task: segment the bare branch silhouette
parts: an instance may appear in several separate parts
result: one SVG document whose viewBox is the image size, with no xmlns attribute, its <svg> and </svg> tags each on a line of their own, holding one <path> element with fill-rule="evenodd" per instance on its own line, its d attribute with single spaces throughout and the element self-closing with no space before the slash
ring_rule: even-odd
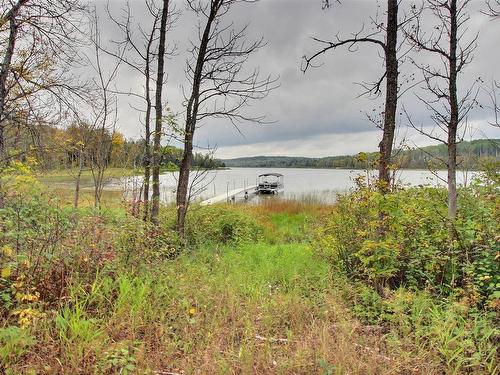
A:
<svg viewBox="0 0 500 375">
<path fill-rule="evenodd" d="M 263 38 L 249 42 L 247 38 L 247 26 L 235 30 L 231 22 L 225 23 L 229 10 L 238 3 L 255 1 L 239 0 L 213 0 L 206 2 L 195 0 L 188 0 L 188 6 L 201 20 L 198 30 L 198 42 L 191 42 L 190 57 L 187 62 L 186 74 L 192 86 L 189 92 L 185 95 L 186 117 L 183 132 L 184 153 L 180 168 L 177 196 L 177 229 L 180 236 L 184 238 L 184 225 L 188 204 L 188 185 L 193 156 L 193 138 L 196 130 L 207 118 L 219 118 L 228 119 L 236 128 L 239 122 L 265 123 L 265 117 L 248 114 L 245 110 L 253 101 L 265 98 L 271 90 L 277 86 L 277 79 L 272 79 L 269 75 L 262 78 L 258 69 L 248 71 L 246 67 L 248 58 L 265 45 Z"/>
</svg>

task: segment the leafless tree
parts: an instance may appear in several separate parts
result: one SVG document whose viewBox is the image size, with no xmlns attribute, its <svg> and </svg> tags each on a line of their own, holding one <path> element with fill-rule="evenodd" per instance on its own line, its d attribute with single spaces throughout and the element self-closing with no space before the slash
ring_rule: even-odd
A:
<svg viewBox="0 0 500 375">
<path fill-rule="evenodd" d="M 429 95 L 425 96 L 417 94 L 417 98 L 429 109 L 434 128 L 427 131 L 425 127 L 418 126 L 408 117 L 411 125 L 423 134 L 446 145 L 448 150 L 446 163 L 447 167 L 448 201 L 448 216 L 451 221 L 455 219 L 457 212 L 457 188 L 456 179 L 457 157 L 457 145 L 460 141 L 459 129 L 465 124 L 468 114 L 475 104 L 477 93 L 474 84 L 461 94 L 458 88 L 459 76 L 472 60 L 478 37 L 477 33 L 467 40 L 467 24 L 469 17 L 467 10 L 470 0 L 426 0 L 426 11 L 431 13 L 434 17 L 435 23 L 432 28 L 422 28 L 422 17 L 416 17 L 414 22 L 408 29 L 406 33 L 410 41 L 415 47 L 417 52 L 427 52 L 437 57 L 440 64 L 435 66 L 425 63 L 414 62 L 422 73 L 425 82 L 424 89 Z M 444 139 L 435 130 L 445 134 Z"/>
<path fill-rule="evenodd" d="M 84 145 L 82 144 L 77 146 L 81 146 L 77 148 L 78 156 L 78 168 L 77 173 L 75 179 L 75 184 L 74 201 L 73 206 L 75 210 L 78 209 L 79 204 L 80 192 L 81 182 L 81 178 L 84 168 L 85 157 L 84 156 Z"/>
<path fill-rule="evenodd" d="M 312 39 L 323 46 L 319 51 L 310 56 L 304 56 L 302 69 L 305 73 L 308 68 L 312 67 L 316 59 L 327 52 L 342 47 L 347 47 L 349 51 L 355 51 L 358 45 L 368 43 L 382 48 L 385 65 L 385 71 L 377 81 L 371 84 L 362 83 L 364 90 L 363 95 L 381 95 L 382 87 L 385 79 L 385 104 L 383 114 L 384 118 L 382 126 L 383 134 L 379 147 L 380 152 L 379 163 L 379 183 L 381 191 L 385 192 L 390 189 L 391 181 L 390 168 L 396 125 L 396 117 L 398 101 L 398 95 L 399 61 L 398 54 L 404 43 L 398 43 L 398 32 L 405 24 L 409 22 L 409 18 L 405 17 L 402 21 L 398 21 L 399 0 L 387 0 L 386 22 L 379 20 L 377 16 L 371 19 L 371 29 L 366 31 L 364 26 L 350 37 L 344 38 L 337 34 L 333 40 L 329 41 L 317 38 Z M 330 6 L 328 0 L 325 5 Z"/>
<path fill-rule="evenodd" d="M 208 118 L 222 118 L 230 120 L 235 126 L 241 121 L 260 122 L 264 121 L 263 117 L 247 115 L 244 111 L 245 107 L 252 101 L 264 98 L 273 87 L 276 81 L 269 77 L 261 78 L 258 69 L 247 72 L 245 68 L 245 64 L 250 56 L 264 45 L 263 39 L 249 42 L 246 37 L 247 26 L 235 31 L 231 23 L 225 23 L 225 18 L 229 11 L 235 4 L 245 2 L 254 2 L 243 0 L 212 0 L 208 1 L 188 0 L 188 6 L 201 19 L 198 33 L 199 39 L 196 43 L 192 42 L 191 56 L 188 60 L 186 73 L 191 85 L 190 91 L 185 95 L 186 103 L 186 114 L 183 134 L 184 144 L 183 155 L 181 163 L 176 197 L 177 211 L 177 230 L 181 238 L 184 238 L 184 224 L 189 202 L 188 197 L 189 176 L 193 159 L 193 140 L 196 129 Z"/>
<path fill-rule="evenodd" d="M 126 65 L 143 76 L 144 84 L 142 93 L 129 92 L 128 94 L 139 98 L 145 102 L 145 109 L 140 109 L 144 114 L 144 126 L 145 130 L 144 145 L 144 178 L 143 195 L 144 211 L 143 216 L 146 221 L 148 219 L 150 210 L 149 199 L 151 171 L 151 115 L 153 108 L 152 93 L 151 84 L 154 84 L 154 65 L 156 58 L 160 13 L 156 6 L 155 2 L 151 0 L 145 0 L 144 2 L 148 11 L 148 16 L 151 16 L 149 25 L 145 26 L 138 24 L 133 28 L 131 10 L 129 1 L 127 1 L 121 18 L 114 17 L 108 7 L 108 14 L 110 18 L 122 33 L 122 39 L 114 42 L 117 44 L 129 46 L 128 53 L 122 56 L 114 54 L 115 58 L 121 58 Z M 140 35 L 136 36 L 134 30 Z"/>
<path fill-rule="evenodd" d="M 77 48 L 81 39 L 81 20 L 86 9 L 82 0 L 19 0 L 15 1 L 3 1 L 0 5 L 0 42 L 2 46 L 2 64 L 0 72 L 0 153 L 5 157 L 6 145 L 5 133 L 9 126 L 17 125 L 32 126 L 33 122 L 61 122 L 68 110 L 72 110 L 74 96 L 83 97 L 84 91 L 80 83 L 76 84 L 76 78 L 69 73 L 69 66 L 74 65 L 78 55 Z M 25 120 L 30 117 L 30 124 Z"/>
<path fill-rule="evenodd" d="M 90 38 L 93 48 L 93 55 L 89 56 L 88 60 L 89 64 L 94 69 L 95 76 L 92 80 L 95 90 L 92 102 L 90 107 L 92 118 L 91 126 L 94 132 L 92 139 L 92 144 L 89 148 L 89 152 L 90 166 L 94 183 L 94 198 L 95 208 L 101 209 L 101 198 L 105 180 L 105 173 L 109 165 L 113 136 L 116 128 L 117 116 L 117 102 L 116 95 L 113 91 L 113 85 L 123 58 L 117 59 L 114 64 L 110 65 L 110 69 L 105 69 L 102 57 L 103 50 L 101 40 L 98 17 L 95 9 L 91 18 L 92 25 Z M 127 45 L 121 45 L 116 54 L 122 57 L 126 50 Z"/>
<path fill-rule="evenodd" d="M 163 0 L 163 5 L 161 9 L 160 28 L 158 50 L 158 56 L 155 99 L 155 125 L 153 141 L 152 164 L 152 179 L 151 216 L 151 221 L 156 224 L 158 221 L 160 198 L 160 184 L 159 179 L 160 173 L 161 151 L 161 142 L 164 118 L 163 117 L 162 99 L 165 71 L 165 60 L 167 48 L 166 36 L 167 32 L 168 21 L 170 14 L 170 0 Z"/>
<path fill-rule="evenodd" d="M 145 130 L 144 143 L 144 173 L 143 202 L 144 206 L 143 215 L 145 221 L 149 218 L 151 208 L 149 203 L 151 172 L 151 137 L 153 133 L 151 129 L 151 119 L 152 113 L 155 108 L 153 101 L 154 93 L 153 89 L 156 85 L 156 66 L 158 59 L 158 44 L 160 29 L 160 24 L 163 8 L 158 6 L 156 0 L 143 0 L 148 12 L 148 19 L 146 23 L 132 22 L 132 13 L 129 0 L 121 11 L 121 16 L 115 16 L 108 6 L 107 12 L 110 18 L 121 33 L 121 38 L 112 42 L 119 46 L 127 45 L 127 51 L 122 57 L 111 51 L 105 51 L 119 59 L 129 68 L 142 76 L 144 84 L 142 92 L 126 91 L 118 91 L 119 93 L 137 98 L 144 102 L 144 108 L 133 107 L 143 114 L 143 122 Z M 167 10 L 168 14 L 165 32 L 168 33 L 177 19 L 179 13 L 173 9 Z M 170 48 L 166 43 L 164 56 L 172 56 L 175 52 L 176 46 Z"/>
<path fill-rule="evenodd" d="M 75 183 L 73 206 L 76 210 L 78 208 L 79 204 L 81 185 L 81 178 L 86 166 L 86 160 L 88 160 L 90 155 L 89 148 L 92 142 L 93 134 L 93 130 L 90 124 L 85 120 L 78 116 L 66 131 L 69 137 L 69 139 L 64 140 L 64 151 L 74 153 L 77 165 L 76 173 L 73 176 Z"/>
</svg>

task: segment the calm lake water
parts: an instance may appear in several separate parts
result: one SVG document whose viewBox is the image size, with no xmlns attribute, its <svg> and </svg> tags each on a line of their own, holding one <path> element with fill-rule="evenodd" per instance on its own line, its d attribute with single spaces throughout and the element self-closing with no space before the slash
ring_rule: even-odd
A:
<svg viewBox="0 0 500 375">
<path fill-rule="evenodd" d="M 355 178 L 361 175 L 366 176 L 366 171 L 356 170 L 326 169 L 282 168 L 233 168 L 225 170 L 210 171 L 203 176 L 196 177 L 196 171 L 191 177 L 191 181 L 196 180 L 192 190 L 196 200 L 205 200 L 232 190 L 256 185 L 258 175 L 271 172 L 276 172 L 284 175 L 284 190 L 280 196 L 289 199 L 306 199 L 328 203 L 333 203 L 338 192 L 346 192 L 355 187 Z M 446 184 L 439 178 L 446 179 L 446 171 L 439 171 L 437 177 L 427 170 L 404 170 L 397 173 L 397 178 L 400 183 L 409 186 L 422 185 L 443 186 Z M 162 174 L 160 179 L 162 200 L 166 202 L 173 202 L 175 198 L 175 191 L 177 184 L 178 172 Z M 474 173 L 457 172 L 457 179 L 460 184 L 469 183 Z M 139 178 L 125 180 L 128 189 L 137 188 Z M 250 193 L 251 200 L 267 199 L 270 197 L 255 197 Z M 375 179 L 377 175 L 376 171 L 369 172 L 369 178 Z M 243 201 L 243 192 L 235 199 Z"/>
</svg>

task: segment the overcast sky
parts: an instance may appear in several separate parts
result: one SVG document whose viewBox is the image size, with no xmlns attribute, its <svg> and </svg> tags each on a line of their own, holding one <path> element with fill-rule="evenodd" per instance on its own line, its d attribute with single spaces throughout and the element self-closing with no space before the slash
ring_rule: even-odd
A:
<svg viewBox="0 0 500 375">
<path fill-rule="evenodd" d="M 280 87 L 263 100 L 255 103 L 248 110 L 257 115 L 265 115 L 271 123 L 267 125 L 241 124 L 239 133 L 229 122 L 221 120 L 206 121 L 197 131 L 195 141 L 200 148 L 217 146 L 217 158 L 263 155 L 320 156 L 347 154 L 376 150 L 381 132 L 366 118 L 366 114 L 380 111 L 381 99 L 357 98 L 362 90 L 355 83 L 377 79 L 383 71 L 383 62 L 375 46 L 363 45 L 353 54 L 340 49 L 327 54 L 320 59 L 321 66 L 310 70 L 305 75 L 300 69 L 302 56 L 314 53 L 319 47 L 310 38 L 332 39 L 337 34 L 346 36 L 358 30 L 362 24 L 369 25 L 369 18 L 378 12 L 383 20 L 385 7 L 377 7 L 376 0 L 344 0 L 343 4 L 322 11 L 321 0 L 261 0 L 252 4 L 237 4 L 227 16 L 236 27 L 249 23 L 248 34 L 249 39 L 264 37 L 268 44 L 248 61 L 249 68 L 258 67 L 263 74 L 279 77 Z M 480 13 L 483 1 L 472 0 L 469 34 L 480 33 L 474 61 L 465 71 L 461 87 L 464 88 L 480 76 L 486 84 L 500 77 L 500 20 L 492 21 Z M 189 86 L 184 74 L 189 40 L 196 40 L 196 18 L 186 9 L 182 1 L 177 1 L 177 8 L 183 13 L 168 37 L 171 44 L 177 44 L 178 54 L 167 62 L 168 83 L 164 95 L 173 111 L 179 114 L 179 122 L 184 118 L 182 88 Z M 142 135 L 141 114 L 130 107 L 141 105 L 125 97 L 119 97 L 119 129 L 128 137 L 138 138 Z M 492 117 L 491 111 L 479 108 L 471 116 L 466 138 L 500 137 L 500 131 L 486 124 Z M 429 116 L 412 92 L 407 92 L 400 101 L 411 112 L 414 123 L 430 126 Z M 116 81 L 119 89 L 140 91 L 142 86 L 141 76 L 124 68 Z M 399 118 L 399 137 L 407 136 L 410 146 L 436 143 L 410 130 L 404 117 Z M 104 40 L 118 38 L 118 34 L 106 17 L 102 1 L 98 1 Z M 131 0 L 134 22 L 147 23 L 147 13 L 142 0 Z M 112 0 L 111 11 L 117 11 L 124 2 Z M 402 73 L 410 72 L 410 63 L 401 68 Z M 483 95 L 479 96 L 484 105 L 488 105 Z M 420 53 L 419 58 L 430 59 Z"/>
</svg>

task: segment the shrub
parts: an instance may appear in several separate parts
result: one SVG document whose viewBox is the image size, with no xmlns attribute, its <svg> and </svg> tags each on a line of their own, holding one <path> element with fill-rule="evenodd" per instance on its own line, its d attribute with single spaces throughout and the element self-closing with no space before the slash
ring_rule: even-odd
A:
<svg viewBox="0 0 500 375">
<path fill-rule="evenodd" d="M 47 198 L 41 186 L 34 177 L 30 165 L 17 162 L 13 162 L 9 167 L 3 170 L 0 174 L 2 193 L 5 199 L 4 204 L 0 209 L 0 271 L 1 302 L 0 313 L 4 318 L 10 318 L 22 327 L 30 326 L 41 314 L 40 309 L 40 293 L 43 289 L 48 296 L 54 292 L 51 288 L 52 284 L 44 282 L 60 258 L 55 254 L 59 242 L 72 225 L 69 216 L 60 210 L 54 202 Z"/>
<path fill-rule="evenodd" d="M 384 313 L 386 307 L 383 300 L 379 294 L 371 288 L 362 284 L 358 284 L 355 289 L 355 293 L 351 302 L 353 305 L 352 309 L 354 316 L 366 324 L 378 324 L 382 320 Z"/>
<path fill-rule="evenodd" d="M 240 207 L 234 207 L 227 205 L 214 205 L 203 207 L 193 207 L 188 215 L 186 225 L 186 236 L 189 240 L 191 245 L 197 246 L 208 243 L 217 244 L 237 244 L 255 241 L 262 239 L 263 229 L 256 219 L 247 213 Z"/>
<path fill-rule="evenodd" d="M 172 228 L 172 224 L 168 221 L 161 226 L 157 226 L 138 218 L 131 216 L 127 216 L 122 222 L 114 226 L 114 242 L 117 249 L 120 253 L 120 258 L 126 264 L 141 264 L 139 263 L 149 264 L 164 259 L 173 259 L 180 253 L 181 245 L 176 232 Z"/>
<path fill-rule="evenodd" d="M 68 287 L 73 278 L 86 285 L 91 283 L 97 271 L 107 266 L 115 257 L 115 249 L 104 220 L 98 216 L 83 216 L 73 210 L 60 207 L 57 200 L 43 189 L 36 181 L 28 165 L 12 163 L 14 165 L 2 172 L 2 192 L 6 198 L 0 212 L 0 271 L 0 316 L 23 327 L 30 326 L 39 319 L 48 308 L 57 308 L 68 292 Z"/>
<path fill-rule="evenodd" d="M 486 302 L 497 307 L 500 290 L 500 272 L 498 256 L 500 250 L 498 232 L 498 216 L 499 199 L 496 194 L 491 194 L 491 183 L 480 179 L 472 187 L 459 190 L 459 213 L 453 227 L 454 235 L 450 237 L 450 224 L 447 219 L 446 202 L 446 190 L 437 188 L 421 187 L 404 189 L 385 196 L 366 188 L 339 197 L 337 205 L 332 212 L 317 229 L 314 244 L 317 253 L 325 259 L 336 269 L 352 279 L 364 280 L 374 284 L 384 284 L 394 288 L 403 285 L 419 289 L 429 289 L 441 295 L 449 295 L 453 293 L 465 293 L 479 303 Z"/>
</svg>

